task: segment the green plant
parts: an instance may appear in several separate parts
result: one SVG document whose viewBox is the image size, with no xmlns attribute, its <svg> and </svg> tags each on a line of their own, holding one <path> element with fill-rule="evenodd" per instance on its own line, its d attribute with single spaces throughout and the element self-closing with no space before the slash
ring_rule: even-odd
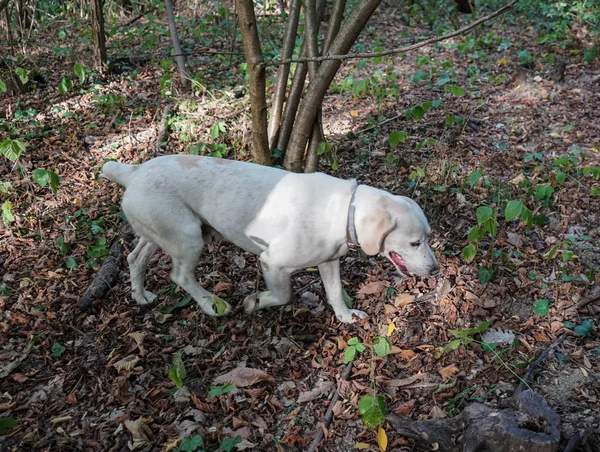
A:
<svg viewBox="0 0 600 452">
<path fill-rule="evenodd" d="M 110 250 L 106 246 L 106 237 L 102 236 L 98 237 L 93 245 L 87 247 L 87 252 L 89 259 L 87 263 L 90 267 L 94 267 L 98 265 L 98 261 L 104 257 L 110 254 Z"/>
<path fill-rule="evenodd" d="M 25 153 L 25 146 L 18 140 L 9 140 L 11 139 L 0 142 L 0 154 L 12 162 L 16 162 L 23 153 Z"/>
<path fill-rule="evenodd" d="M 224 452 L 231 452 L 236 445 L 242 442 L 242 439 L 240 435 L 239 435 L 234 438 L 231 438 L 227 437 L 222 440 L 220 445 L 218 450 L 222 450 Z"/>
<path fill-rule="evenodd" d="M 12 418 L 3 418 L 1 419 L 0 420 L 0 435 L 5 435 L 10 430 L 18 425 L 18 421 L 16 419 Z"/>
<path fill-rule="evenodd" d="M 385 397 L 382 395 L 373 396 L 368 394 L 361 397 L 358 402 L 358 407 L 363 423 L 370 428 L 376 428 L 385 423 L 385 416 L 386 410 Z"/>
<path fill-rule="evenodd" d="M 49 171 L 40 168 L 36 168 L 32 174 L 33 178 L 42 188 L 49 184 L 51 189 L 53 193 L 57 192 L 60 181 L 59 176 L 55 172 Z"/>
<path fill-rule="evenodd" d="M 12 202 L 9 200 L 5 200 L 1 207 L 2 213 L 2 220 L 5 226 L 9 226 L 10 224 L 11 223 L 15 221 L 15 218 L 12 211 Z"/>
<path fill-rule="evenodd" d="M 571 322 L 564 322 L 565 327 L 573 330 L 577 336 L 585 337 L 586 336 L 590 336 L 592 333 L 594 328 L 594 324 L 593 320 L 589 319 L 588 320 L 584 320 L 581 324 L 577 325 Z"/>
<path fill-rule="evenodd" d="M 455 350 L 462 346 L 466 346 L 473 342 L 475 335 L 482 335 L 487 330 L 490 325 L 490 322 L 486 321 L 480 323 L 476 328 L 472 328 L 460 330 L 450 330 L 450 333 L 456 338 L 444 346 L 444 350 Z"/>
<path fill-rule="evenodd" d="M 236 389 L 237 389 L 235 384 L 226 383 L 220 385 L 212 386 L 209 391 L 210 396 L 217 396 L 222 395 L 235 390 Z"/>
<path fill-rule="evenodd" d="M 179 445 L 179 451 L 186 452 L 205 452 L 200 447 L 204 445 L 202 437 L 199 435 L 196 435 L 182 439 Z"/>
<path fill-rule="evenodd" d="M 354 360 L 355 356 L 357 352 L 362 352 L 365 350 L 365 346 L 360 342 L 358 338 L 354 337 L 348 341 L 348 347 L 344 354 L 344 362 L 347 363 Z"/>
<path fill-rule="evenodd" d="M 168 374 L 172 382 L 176 385 L 177 389 L 181 389 L 183 386 L 183 382 L 186 377 L 186 370 L 182 358 L 180 354 L 177 353 L 173 355 L 172 364 L 169 369 Z"/>
<path fill-rule="evenodd" d="M 66 348 L 64 346 L 57 342 L 55 342 L 52 347 L 52 352 L 51 356 L 54 357 L 60 357 L 66 350 Z"/>
<path fill-rule="evenodd" d="M 373 348 L 376 354 L 380 357 L 385 357 L 391 353 L 391 344 L 388 338 L 384 336 L 377 336 L 374 340 Z"/>
</svg>

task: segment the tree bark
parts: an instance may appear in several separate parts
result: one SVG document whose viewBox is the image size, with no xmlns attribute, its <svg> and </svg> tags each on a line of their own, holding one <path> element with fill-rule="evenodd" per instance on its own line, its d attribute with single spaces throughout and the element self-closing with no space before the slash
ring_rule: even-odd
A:
<svg viewBox="0 0 600 452">
<path fill-rule="evenodd" d="M 290 64 L 279 66 L 276 86 L 272 106 L 271 115 L 268 128 L 269 146 L 270 152 L 275 149 L 280 128 L 284 101 L 290 69 Z M 282 58 L 290 58 L 293 52 L 300 13 L 301 0 L 293 0 L 290 9 L 285 38 L 282 50 Z"/>
<path fill-rule="evenodd" d="M 340 60 L 326 60 L 320 66 L 316 76 L 311 82 L 308 87 L 297 117 L 291 136 L 289 145 L 285 155 L 284 168 L 298 173 L 303 170 L 303 156 L 305 147 L 312 130 L 312 125 L 316 117 L 323 98 L 341 64 Z M 337 36 L 332 42 L 330 53 L 335 54 L 344 54 L 348 52 L 356 40 L 372 14 L 382 0 L 363 0 L 354 10 L 342 26 Z"/>
<path fill-rule="evenodd" d="M 0 0 L 0 12 L 2 12 L 8 5 L 9 4 L 9 0 Z"/>
<path fill-rule="evenodd" d="M 181 86 L 183 90 L 187 90 L 189 83 L 189 78 L 185 64 L 185 58 L 178 35 L 174 14 L 173 4 L 172 4 L 171 0 L 165 0 L 165 5 L 167 12 L 169 25 L 174 49 L 176 57 L 176 62 L 179 70 Z"/>
<path fill-rule="evenodd" d="M 94 68 L 102 73 L 105 71 L 107 58 L 106 44 L 104 27 L 103 4 L 103 0 L 90 0 L 90 13 L 92 24 L 93 48 L 93 54 Z"/>
<path fill-rule="evenodd" d="M 267 130 L 266 84 L 265 71 L 261 64 L 263 60 L 257 28 L 256 19 L 252 0 L 236 0 L 236 6 L 239 16 L 239 22 L 249 77 L 252 123 L 253 156 L 258 164 L 272 165 L 271 155 L 269 150 Z"/>
</svg>

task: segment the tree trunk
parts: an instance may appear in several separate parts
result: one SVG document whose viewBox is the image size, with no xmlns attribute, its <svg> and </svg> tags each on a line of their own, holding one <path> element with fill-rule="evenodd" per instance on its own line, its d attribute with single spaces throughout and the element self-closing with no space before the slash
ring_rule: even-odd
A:
<svg viewBox="0 0 600 452">
<path fill-rule="evenodd" d="M 181 87 L 185 92 L 189 85 L 189 77 L 185 65 L 185 59 L 178 35 L 174 14 L 173 5 L 171 0 L 165 0 L 165 5 L 167 12 L 169 25 L 177 64 L 180 76 Z"/>
<path fill-rule="evenodd" d="M 239 17 L 239 22 L 249 77 L 252 124 L 253 153 L 255 161 L 260 164 L 271 165 L 272 163 L 268 142 L 267 127 L 266 83 L 265 70 L 261 65 L 263 61 L 253 4 L 253 0 L 236 0 L 236 7 Z"/>
<path fill-rule="evenodd" d="M 297 117 L 291 137 L 289 146 L 286 152 L 284 163 L 286 169 L 296 172 L 303 171 L 303 157 L 307 141 L 311 133 L 313 124 L 325 94 L 341 64 L 340 60 L 328 60 L 321 63 L 316 76 L 311 82 L 308 87 Z M 343 24 L 337 36 L 333 41 L 329 53 L 334 54 L 344 54 L 348 52 L 356 40 L 372 14 L 382 0 L 363 0 L 354 10 Z"/>
<path fill-rule="evenodd" d="M 103 10 L 103 0 L 90 0 L 90 13 L 92 24 L 93 48 L 93 60 L 95 69 L 102 73 L 105 72 L 107 56 L 105 36 Z"/>
<path fill-rule="evenodd" d="M 270 120 L 268 129 L 269 143 L 269 148 L 272 152 L 275 148 L 280 128 L 282 114 L 290 68 L 290 64 L 279 65 L 276 88 L 274 93 Z M 300 13 L 301 0 L 293 0 L 290 9 L 284 42 L 281 55 L 281 59 L 289 59 L 292 55 L 294 47 Z"/>
</svg>

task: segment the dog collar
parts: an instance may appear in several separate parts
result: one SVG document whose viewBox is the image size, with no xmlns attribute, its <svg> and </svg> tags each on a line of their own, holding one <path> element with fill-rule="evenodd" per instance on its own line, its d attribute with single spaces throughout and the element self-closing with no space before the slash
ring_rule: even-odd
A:
<svg viewBox="0 0 600 452">
<path fill-rule="evenodd" d="M 355 210 L 354 201 L 356 193 L 358 188 L 358 183 L 352 193 L 349 205 L 346 232 L 347 246 L 352 250 L 360 250 L 360 246 L 355 227 Z"/>
</svg>

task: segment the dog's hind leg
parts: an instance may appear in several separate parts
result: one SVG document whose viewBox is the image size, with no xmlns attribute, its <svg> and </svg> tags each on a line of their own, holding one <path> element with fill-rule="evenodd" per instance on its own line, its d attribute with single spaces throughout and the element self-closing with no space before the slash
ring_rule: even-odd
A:
<svg viewBox="0 0 600 452">
<path fill-rule="evenodd" d="M 202 232 L 199 226 L 197 234 L 188 228 L 180 234 L 176 245 L 162 248 L 172 257 L 173 263 L 173 268 L 171 273 L 171 277 L 173 281 L 192 296 L 204 313 L 211 316 L 215 316 L 219 315 L 213 307 L 216 301 L 216 296 L 203 288 L 195 278 L 194 273 L 198 260 L 200 254 L 204 245 L 202 237 Z M 227 314 L 231 312 L 231 308 L 229 304 L 223 300 L 226 306 L 223 314 Z"/>
<path fill-rule="evenodd" d="M 149 261 L 158 248 L 158 246 L 141 236 L 138 243 L 132 252 L 128 255 L 127 259 L 130 271 L 131 287 L 132 298 L 140 305 L 144 305 L 152 303 L 156 299 L 156 295 L 148 291 L 144 291 L 144 282 L 146 269 Z"/>
</svg>

